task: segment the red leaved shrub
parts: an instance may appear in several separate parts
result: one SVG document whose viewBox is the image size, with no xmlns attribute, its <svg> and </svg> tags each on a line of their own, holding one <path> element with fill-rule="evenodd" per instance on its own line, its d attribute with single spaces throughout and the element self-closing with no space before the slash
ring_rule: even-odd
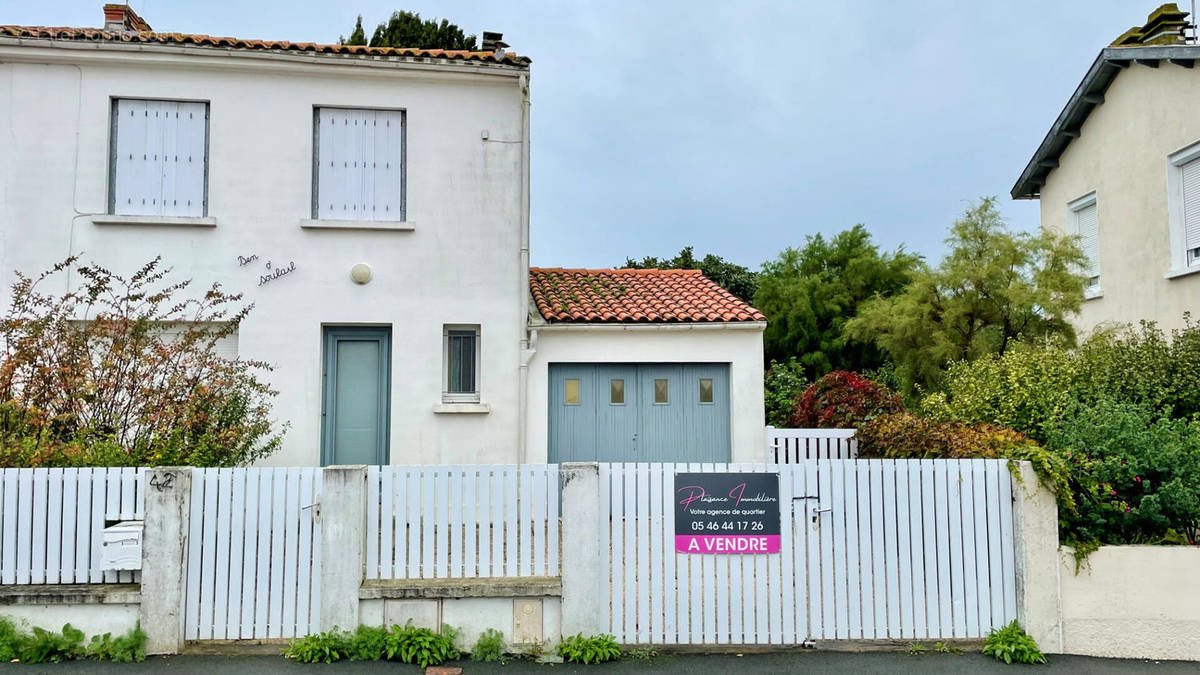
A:
<svg viewBox="0 0 1200 675">
<path fill-rule="evenodd" d="M 796 428 L 858 428 L 868 421 L 885 414 L 905 412 L 901 397 L 884 385 L 852 372 L 834 371 L 827 374 L 808 387 L 797 400 L 788 421 L 789 426 Z"/>
</svg>

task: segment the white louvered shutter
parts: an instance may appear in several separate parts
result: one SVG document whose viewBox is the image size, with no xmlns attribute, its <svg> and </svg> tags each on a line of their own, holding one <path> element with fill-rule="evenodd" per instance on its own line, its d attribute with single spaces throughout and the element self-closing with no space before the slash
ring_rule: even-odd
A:
<svg viewBox="0 0 1200 675">
<path fill-rule="evenodd" d="M 1185 264 L 1190 265 L 1200 265 L 1200 159 L 1189 162 L 1181 167 L 1184 214 L 1183 222 L 1183 238 L 1185 253 Z"/>
<path fill-rule="evenodd" d="M 1094 203 L 1076 210 L 1077 230 L 1080 240 L 1080 244 L 1086 259 L 1082 273 L 1089 279 L 1096 279 L 1100 274 L 1098 261 L 1099 241 L 1097 205 Z"/>
<path fill-rule="evenodd" d="M 113 213 L 127 215 L 203 216 L 205 212 L 206 121 L 207 107 L 206 103 L 121 99 L 117 102 L 113 175 Z"/>
<path fill-rule="evenodd" d="M 322 108 L 318 110 L 317 199 L 316 217 L 321 219 L 397 221 L 403 220 L 403 135 L 404 113 L 400 111 L 383 111 Z"/>
</svg>

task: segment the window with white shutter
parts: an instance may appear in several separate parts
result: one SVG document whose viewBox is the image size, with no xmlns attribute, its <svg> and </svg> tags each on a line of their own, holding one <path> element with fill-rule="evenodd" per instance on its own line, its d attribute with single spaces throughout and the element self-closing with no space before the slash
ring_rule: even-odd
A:
<svg viewBox="0 0 1200 675">
<path fill-rule="evenodd" d="M 1099 238 L 1099 227 L 1096 197 L 1095 192 L 1073 201 L 1068 205 L 1069 213 L 1069 227 L 1070 233 L 1078 236 L 1080 246 L 1084 254 L 1085 261 L 1079 271 L 1086 279 L 1085 294 L 1092 296 L 1098 295 L 1100 291 Z"/>
<path fill-rule="evenodd" d="M 110 213 L 117 215 L 204 217 L 207 212 L 208 103 L 129 99 L 115 99 L 113 103 L 110 156 Z"/>
<path fill-rule="evenodd" d="M 1179 167 L 1182 186 L 1183 228 L 1182 236 L 1184 252 L 1184 261 L 1187 267 L 1200 266 L 1200 159 L 1194 159 Z"/>
<path fill-rule="evenodd" d="M 396 110 L 375 110 L 320 107 L 314 111 L 314 180 L 313 217 L 317 219 L 340 220 L 405 221 L 405 112 Z"/>
</svg>

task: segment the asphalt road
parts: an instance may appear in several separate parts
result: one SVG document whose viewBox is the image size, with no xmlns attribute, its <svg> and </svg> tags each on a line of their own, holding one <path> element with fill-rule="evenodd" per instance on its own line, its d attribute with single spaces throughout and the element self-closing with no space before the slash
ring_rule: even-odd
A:
<svg viewBox="0 0 1200 675">
<path fill-rule="evenodd" d="M 492 664 L 465 662 L 450 665 L 462 666 L 466 675 L 502 674 L 506 675 L 576 673 L 612 675 L 627 673 L 655 673 L 689 675 L 716 673 L 735 675 L 742 673 L 866 674 L 917 673 L 932 675 L 955 673 L 1068 673 L 1086 675 L 1153 673 L 1157 674 L 1200 673 L 1200 663 L 1186 662 L 1121 660 L 1071 656 L 1050 656 L 1048 665 L 1033 667 L 1007 666 L 981 654 L 930 654 L 915 656 L 894 652 L 848 653 L 816 650 L 773 654 L 721 655 L 667 655 L 648 660 L 628 660 L 595 666 L 531 663 L 516 661 Z M 139 664 L 120 664 L 84 662 L 31 666 L 0 666 L 4 672 L 56 674 L 157 673 L 215 675 L 269 675 L 277 673 L 420 673 L 418 667 L 386 662 L 319 664 L 299 664 L 277 656 L 229 656 L 186 655 L 170 657 L 155 657 Z"/>
</svg>

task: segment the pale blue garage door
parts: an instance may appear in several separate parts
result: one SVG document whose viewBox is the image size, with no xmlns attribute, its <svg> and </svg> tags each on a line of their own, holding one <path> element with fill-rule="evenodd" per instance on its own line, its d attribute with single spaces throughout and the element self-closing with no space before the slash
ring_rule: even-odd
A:
<svg viewBox="0 0 1200 675">
<path fill-rule="evenodd" d="M 729 364 L 551 364 L 549 370 L 549 462 L 591 461 L 614 462 L 728 462 L 731 458 L 730 431 Z"/>
</svg>

